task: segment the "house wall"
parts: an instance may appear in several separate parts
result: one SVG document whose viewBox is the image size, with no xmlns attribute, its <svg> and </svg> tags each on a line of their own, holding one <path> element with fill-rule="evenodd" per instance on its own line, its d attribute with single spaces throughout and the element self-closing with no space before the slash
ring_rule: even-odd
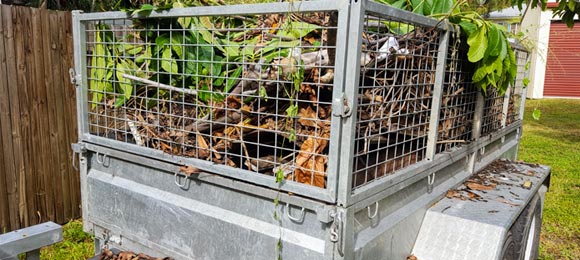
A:
<svg viewBox="0 0 580 260">
<path fill-rule="evenodd" d="M 532 51 L 529 72 L 529 77 L 530 81 L 529 88 L 527 92 L 527 97 L 535 99 L 543 98 L 544 83 L 546 74 L 546 70 L 548 47 L 550 32 L 550 27 L 552 15 L 552 11 L 549 10 L 542 12 L 540 8 L 534 8 L 528 10 L 522 20 L 522 31 L 527 34 L 530 40 L 534 43 L 535 47 Z"/>
</svg>

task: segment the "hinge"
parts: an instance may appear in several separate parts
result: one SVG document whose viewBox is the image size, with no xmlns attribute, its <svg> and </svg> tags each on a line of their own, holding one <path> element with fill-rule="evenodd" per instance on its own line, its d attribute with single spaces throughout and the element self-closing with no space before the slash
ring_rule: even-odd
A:
<svg viewBox="0 0 580 260">
<path fill-rule="evenodd" d="M 344 256 L 344 220 L 343 216 L 341 212 L 335 212 L 331 213 L 331 215 L 332 220 L 333 218 L 332 224 L 330 230 L 330 241 L 337 244 L 337 250 L 340 255 L 340 256 Z"/>
<path fill-rule="evenodd" d="M 342 93 L 341 97 L 334 100 L 333 103 L 333 108 L 332 108 L 334 116 L 341 117 L 345 118 L 350 116 L 352 113 L 351 105 L 353 105 L 349 101 L 345 93 Z"/>
</svg>

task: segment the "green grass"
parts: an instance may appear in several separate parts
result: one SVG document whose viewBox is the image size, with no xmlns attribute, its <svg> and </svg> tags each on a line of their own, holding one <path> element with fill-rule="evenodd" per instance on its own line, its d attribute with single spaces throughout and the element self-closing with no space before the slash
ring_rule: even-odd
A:
<svg viewBox="0 0 580 260">
<path fill-rule="evenodd" d="M 93 256 L 94 256 L 93 237 L 82 230 L 82 222 L 79 220 L 74 220 L 63 226 L 63 241 L 54 245 L 41 249 L 41 259 L 46 260 L 84 260 Z"/>
<path fill-rule="evenodd" d="M 519 159 L 530 162 L 545 164 L 552 167 L 551 184 L 545 204 L 541 238 L 540 259 L 580 259 L 580 100 L 546 99 L 548 100 L 528 100 L 526 104 L 526 111 L 524 121 L 524 129 L 519 152 Z M 534 108 L 540 108 L 542 115 L 539 121 L 532 119 L 531 115 Z"/>
</svg>

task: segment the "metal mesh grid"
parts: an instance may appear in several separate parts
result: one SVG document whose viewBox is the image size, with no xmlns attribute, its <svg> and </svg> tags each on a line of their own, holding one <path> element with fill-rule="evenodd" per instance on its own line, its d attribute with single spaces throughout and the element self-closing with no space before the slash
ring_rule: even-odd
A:
<svg viewBox="0 0 580 260">
<path fill-rule="evenodd" d="M 281 176 L 288 180 L 324 188 L 326 184 L 327 157 L 330 133 L 331 107 L 336 30 L 335 19 L 337 13 L 327 12 L 300 13 L 296 11 L 289 15 L 280 14 L 209 17 L 182 17 L 174 19 L 105 20 L 88 23 L 86 32 L 89 117 L 89 128 L 91 134 L 162 151 L 169 154 L 206 160 L 256 173 Z"/>
<path fill-rule="evenodd" d="M 464 48 L 460 48 L 460 39 L 456 39 L 455 35 L 451 35 L 446 67 L 445 83 L 444 82 L 438 132 L 437 151 L 442 152 L 469 142 L 472 138 L 472 132 L 473 120 L 478 92 L 477 87 L 471 83 L 473 65 L 467 59 L 467 52 Z"/>
<path fill-rule="evenodd" d="M 485 136 L 494 132 L 502 128 L 502 121 L 504 116 L 503 111 L 504 95 L 499 95 L 499 94 L 496 88 L 488 88 L 486 93 L 484 106 L 482 118 L 481 135 Z"/>
<path fill-rule="evenodd" d="M 527 68 L 528 60 L 528 53 L 524 51 L 515 49 L 515 51 L 517 66 L 517 72 L 516 79 L 515 83 L 512 88 L 512 93 L 510 96 L 509 101 L 508 112 L 506 120 L 506 125 L 509 125 L 521 119 L 520 116 L 520 110 L 522 98 L 523 91 L 527 84 L 524 84 L 525 81 L 529 81 L 528 76 L 529 72 Z"/>
<path fill-rule="evenodd" d="M 390 18 L 375 17 L 367 14 L 365 16 L 362 36 L 363 42 L 361 57 L 361 72 L 357 116 L 353 170 L 353 188 L 357 188 L 374 180 L 422 160 L 425 156 L 428 127 L 435 73 L 436 56 L 438 51 L 439 35 L 437 30 Z"/>
</svg>

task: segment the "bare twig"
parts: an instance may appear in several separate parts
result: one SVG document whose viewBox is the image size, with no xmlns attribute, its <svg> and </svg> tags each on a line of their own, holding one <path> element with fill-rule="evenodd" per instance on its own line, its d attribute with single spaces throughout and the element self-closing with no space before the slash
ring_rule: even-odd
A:
<svg viewBox="0 0 580 260">
<path fill-rule="evenodd" d="M 178 92 L 186 94 L 197 95 L 197 91 L 188 89 L 179 88 L 164 84 L 149 80 L 126 74 L 123 74 L 123 77 L 131 80 L 136 81 L 155 87 L 162 89 Z"/>
</svg>

